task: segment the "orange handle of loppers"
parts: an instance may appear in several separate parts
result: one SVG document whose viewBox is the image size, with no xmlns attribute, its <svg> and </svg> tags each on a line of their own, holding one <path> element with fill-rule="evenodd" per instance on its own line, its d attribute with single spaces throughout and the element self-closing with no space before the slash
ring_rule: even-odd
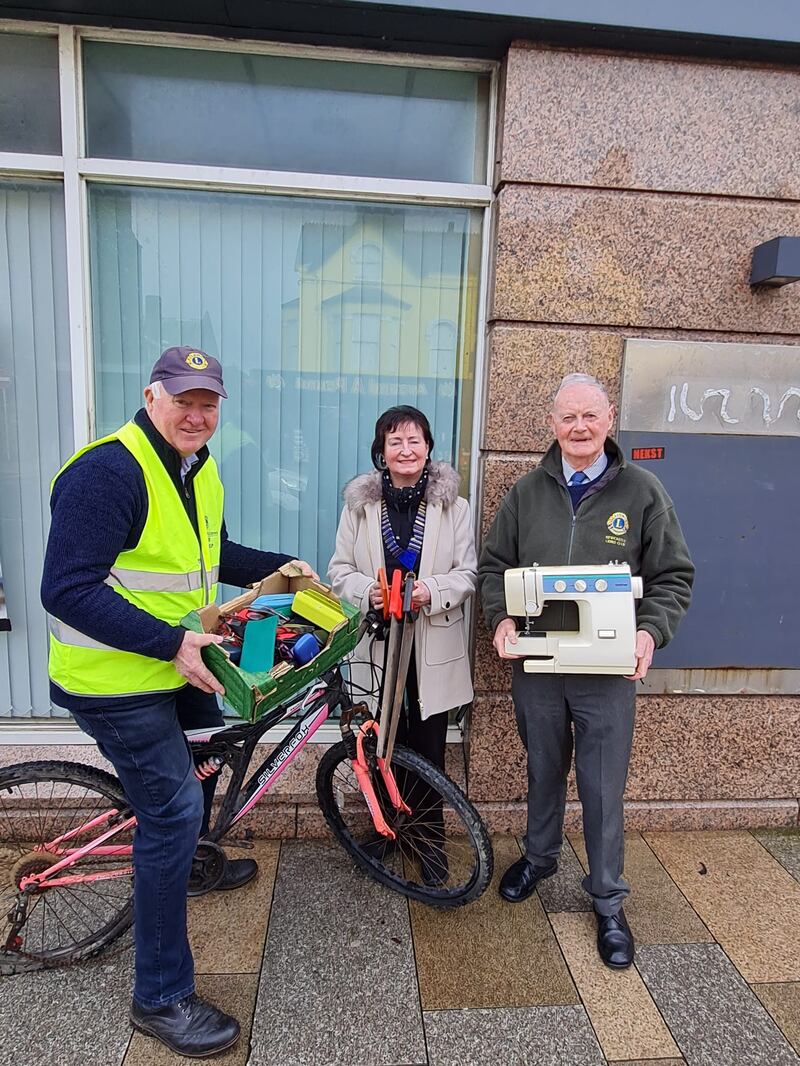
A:
<svg viewBox="0 0 800 1066">
<path fill-rule="evenodd" d="M 393 572 L 389 602 L 389 615 L 394 617 L 399 620 L 403 618 L 403 601 L 402 578 L 401 571 L 398 569 Z"/>
<path fill-rule="evenodd" d="M 379 568 L 377 577 L 381 593 L 384 619 L 389 617 L 389 610 L 390 592 L 385 570 L 383 567 Z"/>
</svg>

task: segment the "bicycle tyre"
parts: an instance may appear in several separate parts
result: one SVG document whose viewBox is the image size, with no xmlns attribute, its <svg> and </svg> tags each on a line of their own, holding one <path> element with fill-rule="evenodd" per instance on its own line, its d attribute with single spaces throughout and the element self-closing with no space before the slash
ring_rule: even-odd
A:
<svg viewBox="0 0 800 1066">
<path fill-rule="evenodd" d="M 114 806 L 122 811 L 129 807 L 119 780 L 108 772 L 82 764 L 57 761 L 20 763 L 0 769 L 0 976 L 62 966 L 92 957 L 122 935 L 133 923 L 133 874 L 129 874 L 90 884 L 56 887 L 37 894 L 19 934 L 21 942 L 14 951 L 6 949 L 14 903 L 19 894 L 20 866 L 31 860 L 36 865 L 35 847 Z M 130 857 L 90 857 L 85 861 L 98 870 L 113 870 L 114 864 L 130 866 Z M 63 931 L 83 926 L 83 935 L 74 936 L 71 944 L 61 943 Z M 132 842 L 132 830 L 127 830 L 111 840 L 112 844 Z M 41 932 L 41 944 L 35 944 L 33 920 L 39 908 L 43 907 L 36 920 Z M 54 917 L 49 933 L 57 942 L 46 942 L 47 908 Z M 91 921 L 92 906 L 101 907 L 94 927 Z M 61 900 L 61 915 L 54 909 Z"/>
<path fill-rule="evenodd" d="M 418 753 L 399 745 L 394 748 L 392 764 L 399 785 L 404 774 L 411 774 L 442 801 L 448 826 L 446 839 L 451 883 L 435 886 L 422 883 L 413 841 L 419 834 L 419 823 L 413 819 L 399 824 L 393 807 L 385 800 L 382 804 L 383 813 L 397 833 L 398 845 L 393 854 L 375 854 L 375 830 L 362 793 L 358 790 L 346 744 L 342 741 L 332 746 L 321 759 L 316 776 L 317 799 L 323 815 L 337 840 L 365 873 L 381 884 L 413 900 L 442 909 L 453 909 L 476 900 L 490 884 L 493 870 L 493 853 L 487 831 L 478 813 L 461 790 L 444 772 Z M 453 875 L 455 842 L 466 836 L 466 845 L 459 844 L 459 866 L 465 866 L 463 874 Z"/>
</svg>

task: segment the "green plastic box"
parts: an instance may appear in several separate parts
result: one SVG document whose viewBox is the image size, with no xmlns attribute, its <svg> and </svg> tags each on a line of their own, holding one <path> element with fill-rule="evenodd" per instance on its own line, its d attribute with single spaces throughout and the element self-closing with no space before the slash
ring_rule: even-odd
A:
<svg viewBox="0 0 800 1066">
<path fill-rule="evenodd" d="M 266 673 L 245 672 L 232 663 L 226 653 L 216 644 L 203 648 L 202 657 L 209 669 L 225 688 L 224 701 L 243 719 L 253 723 L 274 707 L 286 702 L 295 694 L 348 655 L 359 641 L 360 613 L 357 607 L 336 598 L 329 588 L 309 578 L 291 575 L 298 573 L 289 564 L 252 587 L 251 591 L 221 605 L 212 605 L 190 613 L 182 621 L 183 627 L 198 632 L 215 632 L 221 615 L 231 614 L 247 605 L 259 595 L 278 593 L 295 593 L 303 589 L 311 589 L 329 599 L 344 611 L 345 620 L 332 630 L 324 647 L 316 657 L 299 669 L 281 661 Z"/>
</svg>

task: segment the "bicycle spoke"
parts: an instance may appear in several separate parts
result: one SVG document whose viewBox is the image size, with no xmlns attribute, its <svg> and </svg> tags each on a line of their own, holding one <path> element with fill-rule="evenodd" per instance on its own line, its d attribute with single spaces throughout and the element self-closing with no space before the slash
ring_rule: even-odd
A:
<svg viewBox="0 0 800 1066">
<path fill-rule="evenodd" d="M 8 830 L 8 837 L 6 838 L 4 829 L 0 825 L 0 833 L 6 841 L 8 843 L 17 848 L 19 854 L 23 854 L 24 850 L 21 842 L 16 841 L 16 836 L 10 814 L 6 810 L 6 803 L 4 798 L 0 794 L 0 803 Z"/>
</svg>

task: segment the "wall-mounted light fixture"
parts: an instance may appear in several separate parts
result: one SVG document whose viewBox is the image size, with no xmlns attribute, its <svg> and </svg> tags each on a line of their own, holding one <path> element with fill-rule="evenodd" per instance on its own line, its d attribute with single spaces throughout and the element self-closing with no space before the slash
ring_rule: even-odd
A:
<svg viewBox="0 0 800 1066">
<path fill-rule="evenodd" d="M 752 287 L 757 285 L 779 287 L 800 280 L 800 237 L 780 236 L 757 246 L 753 251 L 749 283 Z"/>
</svg>

